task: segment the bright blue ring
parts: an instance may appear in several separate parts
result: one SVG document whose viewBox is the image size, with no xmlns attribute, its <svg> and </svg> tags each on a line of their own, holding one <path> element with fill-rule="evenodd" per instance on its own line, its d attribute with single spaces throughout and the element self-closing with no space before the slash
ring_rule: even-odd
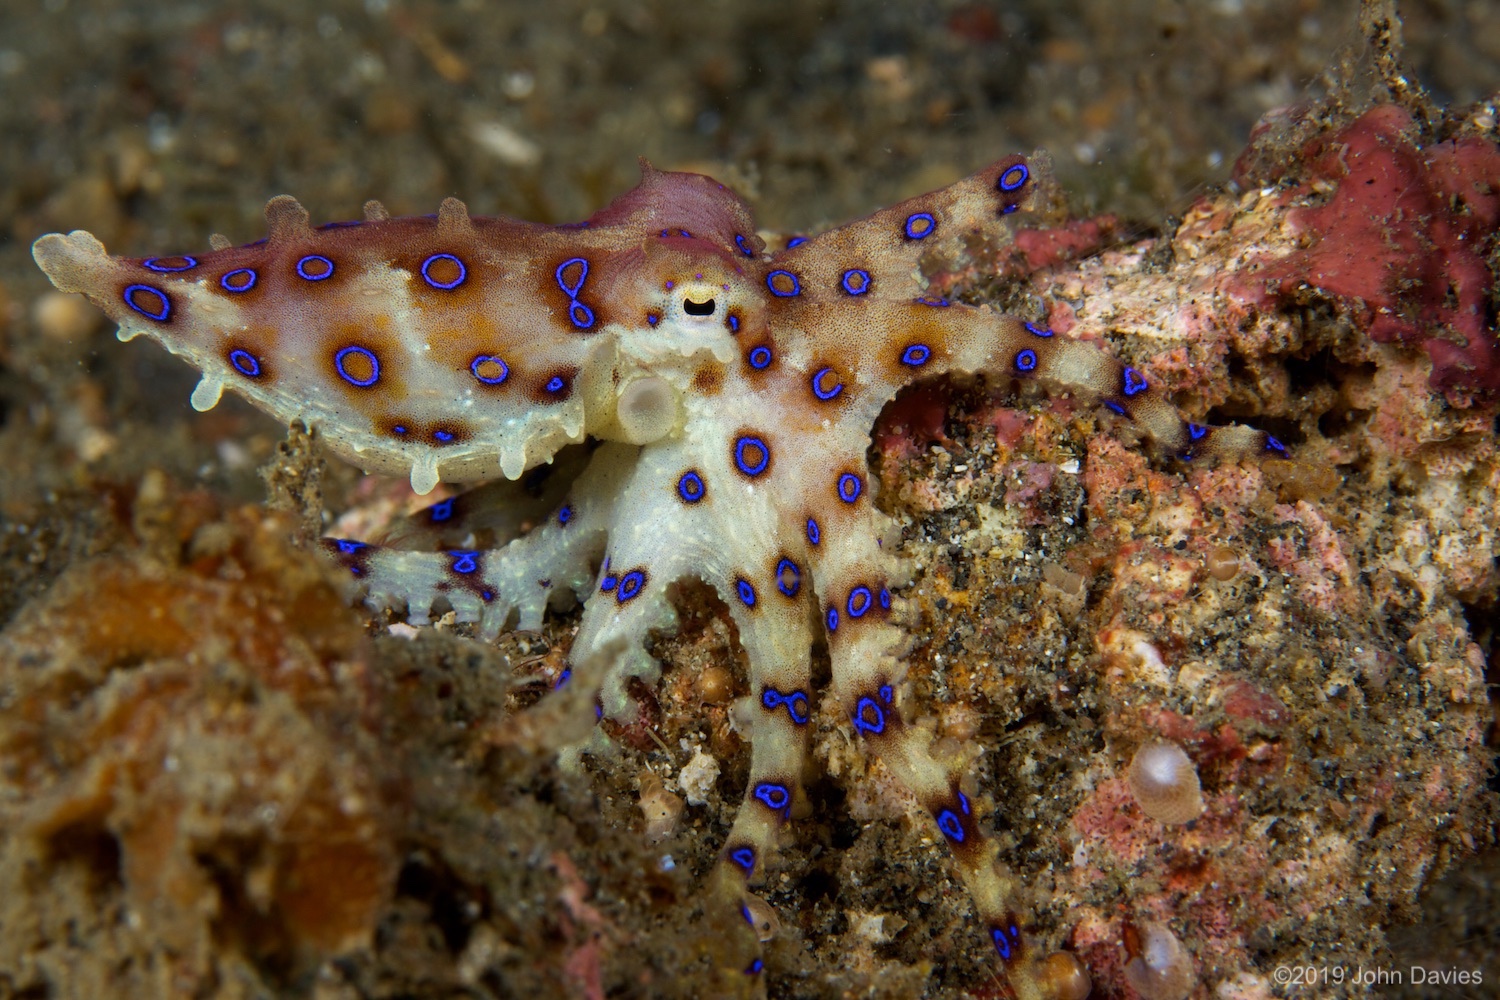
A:
<svg viewBox="0 0 1500 1000">
<path fill-rule="evenodd" d="M 889 592 L 886 588 L 882 588 L 879 595 L 879 602 L 882 609 L 889 610 L 891 606 L 891 597 Z"/>
<path fill-rule="evenodd" d="M 844 272 L 841 279 L 841 287 L 848 294 L 852 296 L 864 295 L 870 290 L 871 282 L 869 273 L 862 269 L 851 269 Z M 856 287 L 851 287 L 851 279 L 860 279 L 860 284 Z"/>
<path fill-rule="evenodd" d="M 807 697 L 802 691 L 795 691 L 785 697 L 785 702 L 789 716 L 794 723 L 798 725 L 804 724 L 810 719 Z"/>
<path fill-rule="evenodd" d="M 296 271 L 299 276 L 306 280 L 313 281 L 320 281 L 328 279 L 333 275 L 335 267 L 333 261 L 325 256 L 313 254 L 305 256 L 297 260 Z M 322 261 L 327 267 L 327 271 L 320 275 L 306 273 L 305 266 L 310 261 Z"/>
<path fill-rule="evenodd" d="M 776 577 L 778 590 L 785 596 L 789 598 L 795 597 L 800 588 L 800 568 L 791 559 L 782 558 L 776 568 Z M 787 583 L 784 576 L 789 572 L 791 576 L 791 582 Z"/>
<path fill-rule="evenodd" d="M 1029 176 L 1029 172 L 1026 166 L 1022 164 L 1015 164 L 1002 173 L 999 178 L 998 186 L 1001 191 L 1010 192 L 1017 190 L 1025 184 Z M 1009 180 L 1014 174 L 1019 174 L 1014 181 Z"/>
<path fill-rule="evenodd" d="M 131 309 L 148 318 L 160 322 L 164 322 L 169 318 L 171 311 L 171 303 L 166 293 L 152 286 L 141 284 L 133 284 L 126 287 L 122 294 L 124 301 Z M 150 312 L 135 303 L 132 296 L 139 291 L 144 291 L 156 295 L 160 302 L 159 312 Z"/>
<path fill-rule="evenodd" d="M 927 363 L 931 355 L 930 348 L 922 344 L 915 344 L 906 348 L 903 352 L 900 359 L 903 364 L 914 367 L 918 367 Z"/>
<path fill-rule="evenodd" d="M 786 270 L 774 270 L 767 275 L 766 282 L 768 288 L 775 297 L 794 297 L 800 295 L 800 282 L 796 275 Z M 780 274 L 790 278 L 792 282 L 792 287 L 790 291 L 781 291 L 776 287 L 775 280 Z"/>
<path fill-rule="evenodd" d="M 847 602 L 846 610 L 851 618 L 859 618 L 868 612 L 873 602 L 873 596 L 869 588 L 865 586 L 858 586 L 851 591 Z M 856 610 L 856 598 L 863 598 Z"/>
<path fill-rule="evenodd" d="M 736 234 L 734 241 L 737 247 L 748 257 L 755 257 L 754 251 L 749 248 L 748 244 L 743 235 Z"/>
<path fill-rule="evenodd" d="M 763 370 L 771 364 L 773 357 L 770 348 L 762 345 L 750 350 L 748 357 L 748 363 L 754 370 Z"/>
<path fill-rule="evenodd" d="M 834 372 L 830 366 L 821 369 L 812 377 L 811 384 L 813 393 L 819 400 L 826 401 L 833 399 L 841 393 L 844 387 L 842 383 L 837 382 L 829 389 L 825 391 L 819 387 L 825 376 Z"/>
<path fill-rule="evenodd" d="M 1004 928 L 996 928 L 991 931 L 992 940 L 998 953 L 1003 960 L 1010 960 L 1012 951 L 1011 945 L 1006 936 Z"/>
<path fill-rule="evenodd" d="M 1140 372 L 1128 366 L 1123 369 L 1122 386 L 1124 393 L 1128 398 L 1148 389 L 1148 382 Z"/>
<path fill-rule="evenodd" d="M 937 825 L 941 832 L 950 840 L 956 843 L 963 843 L 966 837 L 962 824 L 957 815 L 952 810 L 942 809 L 937 818 Z"/>
<path fill-rule="evenodd" d="M 852 504 L 858 499 L 862 492 L 862 484 L 858 477 L 850 473 L 845 473 L 840 475 L 838 482 L 838 491 L 840 499 L 844 502 Z"/>
<path fill-rule="evenodd" d="M 753 871 L 755 864 L 755 853 L 753 849 L 748 847 L 740 847 L 729 852 L 730 860 L 747 872 Z"/>
<path fill-rule="evenodd" d="M 754 587 L 746 580 L 742 578 L 736 580 L 737 596 L 746 607 L 754 607 L 757 601 L 757 595 Z"/>
<path fill-rule="evenodd" d="M 860 731 L 878 735 L 884 732 L 886 725 L 885 712 L 875 700 L 867 696 L 863 696 L 859 699 L 852 717 L 852 721 L 855 728 Z M 867 710 L 874 712 L 875 722 L 868 721 L 865 716 Z"/>
<path fill-rule="evenodd" d="M 695 471 L 690 470 L 682 475 L 678 482 L 677 487 L 679 495 L 684 502 L 692 504 L 701 501 L 706 493 L 705 485 L 700 475 Z"/>
<path fill-rule="evenodd" d="M 429 508 L 429 512 L 430 520 L 435 523 L 443 522 L 448 520 L 452 517 L 454 508 L 455 498 L 449 498 Z"/>
<path fill-rule="evenodd" d="M 1030 322 L 1025 322 L 1024 325 L 1028 332 L 1038 337 L 1045 338 L 1053 337 L 1054 333 L 1051 329 L 1039 326 Z"/>
<path fill-rule="evenodd" d="M 1119 416 L 1123 417 L 1127 416 L 1125 409 L 1120 403 L 1112 400 L 1105 400 L 1103 403 L 1104 407 Z"/>
<path fill-rule="evenodd" d="M 820 544 L 821 536 L 820 527 L 815 519 L 809 518 L 806 523 L 806 535 L 810 544 L 816 546 Z"/>
<path fill-rule="evenodd" d="M 560 526 L 565 526 L 572 520 L 574 512 L 572 505 L 564 505 L 559 511 L 557 517 Z"/>
<path fill-rule="evenodd" d="M 555 277 L 559 286 L 571 300 L 576 298 L 583 286 L 589 271 L 589 262 L 580 256 L 566 260 L 557 267 Z M 564 281 L 563 272 L 574 264 L 581 265 L 579 277 L 575 285 L 571 287 Z"/>
<path fill-rule="evenodd" d="M 788 808 L 790 804 L 790 792 L 785 786 L 769 782 L 765 782 L 756 786 L 753 792 L 755 798 L 774 811 L 780 812 Z"/>
<path fill-rule="evenodd" d="M 440 429 L 435 431 L 433 435 L 436 440 L 441 443 L 446 443 L 451 441 L 454 437 L 453 432 Z"/>
<path fill-rule="evenodd" d="M 1030 372 L 1035 370 L 1037 366 L 1037 356 L 1034 350 L 1027 348 L 1018 352 L 1015 358 L 1015 365 L 1016 369 L 1022 372 Z"/>
<path fill-rule="evenodd" d="M 341 539 L 334 539 L 335 544 L 341 554 L 351 555 L 370 547 L 367 543 L 357 541 Z"/>
<path fill-rule="evenodd" d="M 640 570 L 633 570 L 622 577 L 619 582 L 618 601 L 623 604 L 638 595 L 645 583 L 645 574 Z"/>
<path fill-rule="evenodd" d="M 439 253 L 431 256 L 425 260 L 421 268 L 421 274 L 425 281 L 433 287 L 442 290 L 450 290 L 465 282 L 467 274 L 467 269 L 464 263 L 456 256 L 446 253 Z M 448 283 L 440 282 L 432 278 L 429 273 L 430 265 L 439 260 L 449 260 L 458 266 L 459 272 L 457 278 Z"/>
<path fill-rule="evenodd" d="M 765 708 L 773 711 L 781 707 L 783 703 L 783 697 L 780 692 L 773 688 L 767 688 L 763 691 L 762 698 L 762 703 Z"/>
<path fill-rule="evenodd" d="M 260 377 L 262 370 L 259 360 L 253 355 L 242 349 L 235 349 L 230 352 L 228 358 L 232 366 L 241 374 L 250 378 Z"/>
<path fill-rule="evenodd" d="M 245 268 L 239 268 L 226 273 L 221 278 L 219 283 L 224 290 L 236 294 L 246 292 L 254 288 L 258 280 L 258 275 L 253 269 Z M 237 275 L 249 275 L 248 283 L 241 285 L 234 285 L 230 283 L 230 279 Z"/>
<path fill-rule="evenodd" d="M 761 438 L 747 435 L 737 439 L 734 454 L 734 458 L 737 466 L 742 473 L 753 478 L 759 476 L 765 471 L 769 464 L 771 453 L 769 448 Z M 761 452 L 761 458 L 759 462 L 752 466 L 745 459 L 743 454 L 746 448 L 751 446 L 758 447 Z"/>
<path fill-rule="evenodd" d="M 609 592 L 615 590 L 619 583 L 619 578 L 614 574 L 607 574 L 601 582 L 601 592 Z"/>
<path fill-rule="evenodd" d="M 731 333 L 738 333 L 740 325 L 740 321 L 738 317 L 732 314 L 728 316 L 728 323 Z"/>
<path fill-rule="evenodd" d="M 189 270 L 198 266 L 198 259 L 183 254 L 181 259 L 188 262 L 180 266 L 165 266 L 157 262 L 162 259 L 158 257 L 149 258 L 142 261 L 142 266 L 149 270 L 159 273 L 176 273 Z"/>
<path fill-rule="evenodd" d="M 455 558 L 451 568 L 453 572 L 461 574 L 472 574 L 478 569 L 477 552 L 469 551 L 452 551 L 448 554 Z"/>
<path fill-rule="evenodd" d="M 829 608 L 825 617 L 825 622 L 827 629 L 830 633 L 836 632 L 839 624 L 839 614 L 837 608 Z"/>
<path fill-rule="evenodd" d="M 476 379 L 485 384 L 496 385 L 503 383 L 508 378 L 509 367 L 498 355 L 477 355 L 471 363 L 471 372 Z M 500 372 L 498 376 L 491 378 L 487 378 L 481 375 L 479 370 L 481 365 L 491 361 L 500 366 Z"/>
<path fill-rule="evenodd" d="M 589 329 L 595 324 L 595 316 L 593 311 L 585 304 L 575 299 L 571 301 L 568 314 L 571 322 L 579 329 Z M 580 309 L 583 313 L 581 320 L 579 314 Z"/>
<path fill-rule="evenodd" d="M 1207 435 L 1208 431 L 1207 427 L 1193 423 L 1188 423 L 1187 428 L 1190 440 L 1195 441 L 1200 440 Z"/>
<path fill-rule="evenodd" d="M 932 213 L 914 213 L 905 220 L 904 233 L 907 239 L 917 240 L 924 239 L 936 231 L 936 221 Z M 913 228 L 921 221 L 927 222 L 927 228 L 918 234 Z"/>
<path fill-rule="evenodd" d="M 561 375 L 554 375 L 543 387 L 545 391 L 551 394 L 556 394 L 564 390 L 567 384 Z"/>
<path fill-rule="evenodd" d="M 336 368 L 341 377 L 351 384 L 360 387 L 369 387 L 378 381 L 380 373 L 379 361 L 375 354 L 366 348 L 358 346 L 348 346 L 339 350 L 335 356 Z M 345 360 L 351 353 L 363 356 L 371 363 L 371 373 L 368 379 L 364 380 L 356 379 L 344 369 Z"/>
<path fill-rule="evenodd" d="M 1288 450 L 1285 445 L 1273 436 L 1267 434 L 1266 443 L 1266 449 L 1272 451 L 1284 457 L 1288 454 Z"/>
</svg>

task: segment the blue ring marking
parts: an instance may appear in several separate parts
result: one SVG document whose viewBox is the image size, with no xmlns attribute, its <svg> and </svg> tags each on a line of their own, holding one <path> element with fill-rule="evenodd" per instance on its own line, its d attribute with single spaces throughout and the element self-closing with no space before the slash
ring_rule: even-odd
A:
<svg viewBox="0 0 1500 1000">
<path fill-rule="evenodd" d="M 762 703 L 765 708 L 773 711 L 781 707 L 784 702 L 783 697 L 780 692 L 773 688 L 768 687 L 763 691 L 762 698 Z"/>
<path fill-rule="evenodd" d="M 1144 376 L 1138 371 L 1132 367 L 1127 366 L 1123 369 L 1122 386 L 1124 393 L 1128 398 L 1148 389 L 1148 383 Z"/>
<path fill-rule="evenodd" d="M 736 440 L 734 455 L 734 459 L 739 471 L 748 476 L 753 478 L 763 474 L 769 465 L 771 454 L 770 450 L 762 438 L 745 434 Z M 760 461 L 752 465 L 744 458 L 744 452 L 751 447 L 757 447 L 761 453 Z"/>
<path fill-rule="evenodd" d="M 487 603 L 492 602 L 496 596 L 494 591 L 488 588 L 484 588 L 481 592 L 481 599 Z"/>
<path fill-rule="evenodd" d="M 827 629 L 830 633 L 836 632 L 839 624 L 839 614 L 837 609 L 832 607 L 827 610 L 825 618 L 825 622 Z"/>
<path fill-rule="evenodd" d="M 931 307 L 944 308 L 948 307 L 952 304 L 945 299 L 937 298 L 918 297 L 913 300 L 915 303 Z"/>
<path fill-rule="evenodd" d="M 706 494 L 706 488 L 702 478 L 695 470 L 689 470 L 682 475 L 677 484 L 677 490 L 682 500 L 687 503 L 696 503 L 702 500 Z"/>
<path fill-rule="evenodd" d="M 251 268 L 239 268 L 225 273 L 220 279 L 220 284 L 223 289 L 231 293 L 241 293 L 246 292 L 254 288 L 258 280 L 258 274 Z M 239 275 L 248 276 L 248 280 L 241 284 L 232 284 L 231 279 Z"/>
<path fill-rule="evenodd" d="M 399 424 L 392 427 L 392 433 L 393 433 L 399 436 L 405 436 L 408 432 L 408 428 L 404 425 Z"/>
<path fill-rule="evenodd" d="M 1266 450 L 1273 451 L 1283 457 L 1287 456 L 1288 450 L 1285 445 L 1276 438 L 1268 434 L 1266 437 Z"/>
<path fill-rule="evenodd" d="M 233 368 L 241 374 L 250 378 L 255 378 L 260 376 L 262 372 L 261 364 L 255 356 L 242 349 L 235 349 L 229 353 L 228 358 Z"/>
<path fill-rule="evenodd" d="M 869 588 L 862 585 L 853 589 L 850 593 L 846 607 L 849 617 L 858 619 L 868 612 L 873 602 L 873 597 Z"/>
<path fill-rule="evenodd" d="M 1104 407 L 1119 416 L 1123 417 L 1127 416 L 1125 409 L 1121 404 L 1113 400 L 1105 400 L 1103 403 Z"/>
<path fill-rule="evenodd" d="M 1191 441 L 1196 441 L 1200 440 L 1208 434 L 1208 427 L 1194 423 L 1187 423 L 1187 430 Z"/>
<path fill-rule="evenodd" d="M 171 311 L 171 303 L 166 293 L 152 286 L 141 284 L 132 284 L 123 289 L 122 298 L 131 309 L 148 318 L 160 322 L 164 322 L 169 318 Z M 134 295 L 139 292 L 145 292 L 156 296 L 160 303 L 158 311 L 151 312 L 137 304 L 134 300 Z"/>
<path fill-rule="evenodd" d="M 567 387 L 567 381 L 560 375 L 555 375 L 543 386 L 543 390 L 551 394 L 557 394 Z"/>
<path fill-rule="evenodd" d="M 811 545 L 816 546 L 820 545 L 821 535 L 821 531 L 818 523 L 814 518 L 809 518 L 806 523 L 806 535 L 808 540 Z"/>
<path fill-rule="evenodd" d="M 1017 353 L 1014 363 L 1017 370 L 1023 372 L 1030 372 L 1035 370 L 1037 366 L 1037 356 L 1034 350 L 1027 348 Z"/>
<path fill-rule="evenodd" d="M 960 791 L 958 794 L 959 802 L 962 810 L 965 815 L 971 815 L 971 808 L 967 796 Z"/>
<path fill-rule="evenodd" d="M 777 564 L 775 574 L 778 590 L 785 596 L 789 598 L 795 597 L 800 588 L 800 569 L 794 561 L 783 557 Z"/>
<path fill-rule="evenodd" d="M 565 504 L 559 511 L 557 517 L 559 525 L 565 527 L 573 518 L 574 514 L 574 510 L 571 505 Z"/>
<path fill-rule="evenodd" d="M 757 595 L 754 586 L 746 580 L 742 578 L 737 578 L 736 583 L 737 594 L 741 602 L 747 607 L 754 607 L 757 602 Z"/>
<path fill-rule="evenodd" d="M 454 573 L 467 574 L 473 573 L 478 569 L 477 552 L 456 550 L 447 553 L 455 559 L 450 568 Z"/>
<path fill-rule="evenodd" d="M 961 821 L 953 811 L 944 808 L 937 817 L 937 825 L 941 832 L 950 840 L 956 843 L 963 843 L 966 837 Z"/>
<path fill-rule="evenodd" d="M 378 381 L 380 374 L 380 362 L 374 353 L 363 347 L 350 345 L 340 349 L 335 356 L 335 366 L 340 376 L 350 383 L 358 387 L 369 387 Z M 369 362 L 372 372 L 366 380 L 357 379 L 345 369 L 346 359 L 352 354 L 358 355 L 365 358 Z"/>
<path fill-rule="evenodd" d="M 893 693 L 893 689 L 891 685 L 885 684 L 878 689 L 878 693 L 881 699 L 888 704 L 892 704 Z"/>
<path fill-rule="evenodd" d="M 904 227 L 904 234 L 907 239 L 918 240 L 923 239 L 935 232 L 937 223 L 932 213 L 921 212 L 914 213 L 906 219 Z M 918 226 L 924 222 L 927 224 L 919 230 Z"/>
<path fill-rule="evenodd" d="M 567 683 L 571 676 L 571 667 L 565 667 L 555 680 L 553 687 L 554 691 L 561 689 Z"/>
<path fill-rule="evenodd" d="M 862 696 L 857 703 L 852 718 L 853 725 L 858 731 L 879 735 L 884 732 L 887 723 L 885 712 L 875 700 L 867 696 Z M 873 721 L 866 716 L 873 715 Z"/>
<path fill-rule="evenodd" d="M 467 269 L 464 263 L 457 256 L 446 253 L 439 253 L 428 257 L 421 266 L 421 275 L 430 286 L 442 290 L 450 290 L 456 288 L 466 280 L 467 274 Z M 431 277 L 429 270 L 432 264 L 441 260 L 446 260 L 458 265 L 458 276 L 450 282 L 440 282 Z"/>
<path fill-rule="evenodd" d="M 775 297 L 794 297 L 800 295 L 800 282 L 796 275 L 786 270 L 774 270 L 767 275 L 766 282 L 768 288 Z M 792 286 L 788 292 L 777 289 L 776 280 L 780 275 L 790 279 Z"/>
<path fill-rule="evenodd" d="M 742 903 L 741 910 L 742 916 L 748 924 L 749 924 L 753 927 L 755 922 L 747 904 Z"/>
<path fill-rule="evenodd" d="M 885 610 L 889 610 L 891 606 L 891 596 L 889 592 L 886 588 L 882 587 L 878 599 L 880 606 Z"/>
<path fill-rule="evenodd" d="M 429 509 L 429 518 L 434 523 L 440 523 L 448 520 L 452 517 L 456 498 L 452 497 L 433 505 Z"/>
<path fill-rule="evenodd" d="M 742 234 L 736 234 L 734 240 L 735 244 L 740 250 L 744 254 L 748 257 L 755 257 L 754 251 L 749 247 L 748 242 Z"/>
<path fill-rule="evenodd" d="M 861 269 L 851 269 L 845 271 L 841 278 L 841 286 L 844 292 L 852 296 L 865 295 L 871 288 L 871 279 L 868 271 Z"/>
<path fill-rule="evenodd" d="M 555 277 L 559 286 L 570 299 L 576 299 L 583 286 L 589 271 L 589 263 L 585 258 L 575 257 L 567 260 L 558 266 L 555 272 Z M 570 287 L 564 277 L 564 271 L 575 264 L 580 266 L 580 272 L 577 282 Z"/>
<path fill-rule="evenodd" d="M 158 263 L 163 259 L 159 257 L 148 258 L 142 261 L 142 266 L 149 270 L 159 273 L 176 273 L 190 270 L 198 266 L 198 259 L 183 254 L 179 259 L 187 262 L 179 266 L 169 266 Z"/>
<path fill-rule="evenodd" d="M 1042 338 L 1049 338 L 1054 336 L 1054 332 L 1049 328 L 1044 327 L 1025 321 L 1024 326 L 1028 332 L 1035 336 Z"/>
<path fill-rule="evenodd" d="M 830 367 L 823 367 L 811 378 L 811 385 L 813 393 L 819 400 L 826 401 L 831 400 L 839 395 L 843 391 L 844 385 L 840 382 L 835 382 L 833 386 L 825 391 L 821 386 L 826 376 L 832 375 L 835 371 Z"/>
<path fill-rule="evenodd" d="M 730 314 L 727 319 L 727 320 L 731 333 L 736 334 L 738 333 L 740 325 L 740 321 L 738 316 Z"/>
<path fill-rule="evenodd" d="M 304 256 L 297 261 L 295 269 L 298 275 L 307 281 L 320 281 L 328 279 L 333 275 L 335 267 L 332 260 L 322 255 L 313 254 Z M 326 272 L 319 274 L 311 274 L 307 272 L 306 265 L 310 262 L 320 262 L 326 265 Z"/>
<path fill-rule="evenodd" d="M 741 847 L 729 851 L 729 859 L 747 873 L 753 872 L 756 859 L 753 848 L 747 847 Z"/>
<path fill-rule="evenodd" d="M 807 242 L 809 237 L 801 236 L 794 236 L 788 240 L 786 249 L 790 250 Z"/>
<path fill-rule="evenodd" d="M 585 304 L 575 299 L 570 302 L 569 317 L 574 326 L 580 329 L 589 329 L 595 324 L 595 316 L 593 311 Z"/>
<path fill-rule="evenodd" d="M 747 358 L 750 368 L 757 370 L 763 370 L 769 366 L 773 359 L 772 351 L 766 345 L 760 345 L 750 351 Z"/>
<path fill-rule="evenodd" d="M 797 725 L 805 725 L 809 720 L 810 716 L 807 696 L 801 691 L 794 691 L 784 697 L 784 702 L 787 708 L 790 719 Z"/>
<path fill-rule="evenodd" d="M 1002 960 L 1008 961 L 1012 956 L 1013 948 L 1019 945 L 1020 941 L 1019 929 L 1012 924 L 1007 937 L 1007 930 L 1002 927 L 992 928 L 991 933 L 992 941 Z"/>
<path fill-rule="evenodd" d="M 927 363 L 931 355 L 931 349 L 923 344 L 914 344 L 907 347 L 900 356 L 901 363 L 912 367 L 919 367 Z"/>
<path fill-rule="evenodd" d="M 755 958 L 745 970 L 745 975 L 758 975 L 763 971 L 764 963 L 761 958 Z"/>
<path fill-rule="evenodd" d="M 842 473 L 838 481 L 838 495 L 843 502 L 852 504 L 858 499 L 862 492 L 862 483 L 858 477 L 850 473 Z"/>
<path fill-rule="evenodd" d="M 341 554 L 350 555 L 355 554 L 370 547 L 367 543 L 357 541 L 341 539 L 333 539 L 338 550 Z"/>
<path fill-rule="evenodd" d="M 789 810 L 791 799 L 789 790 L 786 786 L 771 782 L 764 782 L 757 785 L 752 794 L 768 808 L 777 812 L 782 812 Z"/>
<path fill-rule="evenodd" d="M 1015 204 L 1008 204 L 1001 207 L 1000 214 L 1007 215 L 1012 213 L 1018 210 L 1019 205 Z"/>
<path fill-rule="evenodd" d="M 509 368 L 505 361 L 497 355 L 486 355 L 482 354 L 476 356 L 471 363 L 471 373 L 478 381 L 490 385 L 499 385 L 507 380 L 509 373 Z M 480 369 L 482 365 L 489 365 L 492 363 L 499 366 L 499 374 L 492 377 L 487 377 L 481 374 Z"/>
<path fill-rule="evenodd" d="M 640 570 L 632 570 L 620 579 L 618 593 L 618 601 L 623 604 L 639 594 L 645 583 L 645 573 Z"/>
<path fill-rule="evenodd" d="M 649 326 L 654 327 L 660 322 L 660 316 L 656 313 L 647 313 L 647 321 Z"/>
<path fill-rule="evenodd" d="M 453 440 L 454 435 L 451 431 L 440 429 L 434 432 L 434 438 L 441 443 L 447 443 Z"/>
<path fill-rule="evenodd" d="M 998 188 L 1006 193 L 1016 191 L 1025 184 L 1029 176 L 1028 168 L 1023 164 L 1017 164 L 1013 165 L 1001 174 L 998 180 Z"/>
<path fill-rule="evenodd" d="M 618 586 L 619 580 L 618 576 L 612 573 L 606 575 L 601 582 L 601 592 L 611 592 Z"/>
</svg>

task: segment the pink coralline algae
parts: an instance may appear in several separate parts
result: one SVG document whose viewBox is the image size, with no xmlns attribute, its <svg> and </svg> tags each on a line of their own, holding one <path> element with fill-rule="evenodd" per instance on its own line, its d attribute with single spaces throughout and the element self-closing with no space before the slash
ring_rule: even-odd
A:
<svg viewBox="0 0 1500 1000">
<path fill-rule="evenodd" d="M 1337 132 L 1314 139 L 1303 150 L 1308 177 L 1289 196 L 1309 203 L 1291 209 L 1286 222 L 1307 245 L 1247 276 L 1242 294 L 1259 305 L 1289 305 L 1319 294 L 1357 312 L 1373 341 L 1421 346 L 1432 362 L 1431 386 L 1457 402 L 1472 396 L 1493 398 L 1500 393 L 1500 353 L 1488 294 L 1494 279 L 1485 260 L 1486 247 L 1500 224 L 1500 151 L 1492 141 L 1471 136 L 1422 146 L 1412 116 L 1395 105 L 1376 107 Z"/>
</svg>

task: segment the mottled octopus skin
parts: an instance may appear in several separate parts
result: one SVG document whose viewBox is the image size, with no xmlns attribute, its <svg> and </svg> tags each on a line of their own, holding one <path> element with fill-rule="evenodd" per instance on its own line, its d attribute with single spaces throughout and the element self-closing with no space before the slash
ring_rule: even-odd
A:
<svg viewBox="0 0 1500 1000">
<path fill-rule="evenodd" d="M 436 216 L 394 219 L 372 201 L 364 221 L 311 228 L 305 209 L 285 195 L 267 204 L 268 238 L 237 249 L 215 236 L 211 253 L 139 259 L 110 257 L 89 232 L 42 236 L 33 256 L 59 289 L 84 293 L 117 321 L 122 341 L 147 333 L 203 371 L 192 404 L 207 410 L 228 386 L 283 422 L 305 421 L 335 453 L 369 471 L 407 475 L 420 495 L 442 482 L 497 482 L 430 507 L 409 529 L 415 540 L 489 534 L 493 548 L 431 552 L 329 539 L 331 553 L 363 583 L 371 606 L 402 608 L 420 625 L 439 602 L 492 638 L 513 619 L 522 629 L 538 628 L 549 601 L 583 600 L 583 619 L 569 658 L 575 683 L 597 687 L 603 713 L 629 718 L 628 680 L 656 681 L 660 669 L 642 645 L 649 630 L 675 624 L 667 587 L 688 577 L 707 581 L 728 605 L 750 663 L 751 780 L 713 881 L 738 902 L 763 875 L 778 832 L 804 794 L 798 782 L 811 714 L 810 649 L 821 634 L 832 656 L 832 692 L 858 733 L 932 814 L 1019 997 L 1046 993 L 1018 928 L 1018 884 L 1002 870 L 957 775 L 931 757 L 924 729 L 907 726 L 895 591 L 909 576 L 894 554 L 894 523 L 876 509 L 865 456 L 879 411 L 905 385 L 950 371 L 1030 378 L 1107 406 L 1168 454 L 1281 451 L 1275 440 L 1252 430 L 1188 425 L 1143 376 L 1094 347 L 991 309 L 929 299 L 917 265 L 922 254 L 1005 233 L 1011 213 L 1036 207 L 1047 164 L 1037 155 L 1009 157 L 957 183 L 771 254 L 741 199 L 708 177 L 643 168 L 642 183 L 582 224 L 557 226 L 470 216 L 461 201 L 447 199 Z M 536 491 L 508 482 L 557 457 L 559 469 Z"/>
</svg>

